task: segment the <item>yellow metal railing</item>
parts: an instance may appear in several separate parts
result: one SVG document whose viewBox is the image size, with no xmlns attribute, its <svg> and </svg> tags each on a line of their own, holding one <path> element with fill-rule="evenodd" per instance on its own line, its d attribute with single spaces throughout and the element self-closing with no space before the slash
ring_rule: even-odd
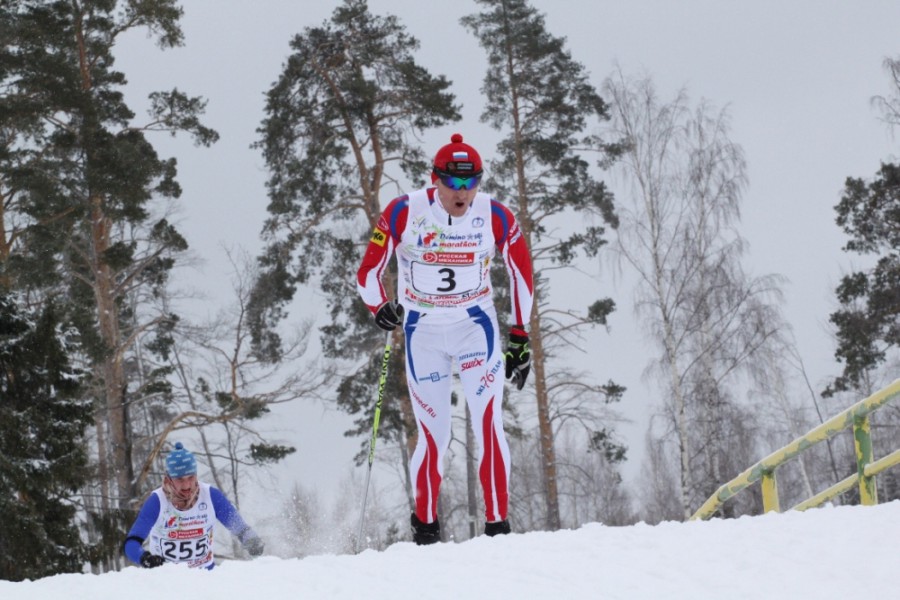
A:
<svg viewBox="0 0 900 600">
<path fill-rule="evenodd" d="M 803 510 L 820 505 L 858 484 L 861 504 L 870 505 L 877 504 L 875 476 L 886 469 L 900 463 L 900 449 L 877 461 L 873 460 L 869 415 L 887 403 L 900 397 L 900 379 L 896 379 L 892 384 L 858 403 L 758 462 L 721 487 L 691 516 L 691 520 L 706 519 L 712 516 L 721 504 L 758 480 L 761 485 L 764 512 L 780 511 L 776 477 L 776 469 L 815 444 L 828 440 L 852 426 L 857 459 L 857 473 L 841 481 L 824 491 L 797 505 L 792 509 Z"/>
</svg>

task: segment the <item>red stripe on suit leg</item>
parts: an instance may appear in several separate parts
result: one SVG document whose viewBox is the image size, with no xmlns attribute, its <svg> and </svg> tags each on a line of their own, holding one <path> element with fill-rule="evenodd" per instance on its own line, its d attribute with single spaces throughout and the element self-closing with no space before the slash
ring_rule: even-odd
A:
<svg viewBox="0 0 900 600">
<path fill-rule="evenodd" d="M 487 403 L 482 423 L 484 450 L 479 472 L 484 494 L 486 521 L 499 521 L 507 518 L 508 502 L 508 493 L 506 473 L 506 467 L 493 421 L 493 398 Z"/>
<path fill-rule="evenodd" d="M 426 426 L 420 421 L 420 433 L 425 437 L 426 449 L 425 454 L 416 474 L 416 487 L 415 510 L 417 518 L 424 523 L 433 522 L 437 517 L 437 503 L 441 478 L 438 469 L 438 451 L 433 436 Z"/>
</svg>

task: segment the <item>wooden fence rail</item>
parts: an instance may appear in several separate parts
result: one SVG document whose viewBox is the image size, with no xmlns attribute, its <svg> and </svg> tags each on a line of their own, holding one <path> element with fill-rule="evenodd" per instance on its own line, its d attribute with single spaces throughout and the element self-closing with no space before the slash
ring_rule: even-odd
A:
<svg viewBox="0 0 900 600">
<path fill-rule="evenodd" d="M 878 504 L 875 476 L 886 469 L 900 463 L 900 449 L 875 462 L 873 455 L 869 415 L 888 403 L 900 397 L 900 379 L 896 379 L 892 384 L 849 408 L 782 448 L 767 456 L 721 487 L 691 516 L 690 520 L 706 519 L 712 516 L 724 502 L 752 484 L 760 481 L 764 512 L 780 511 L 776 474 L 776 469 L 812 446 L 830 439 L 848 428 L 852 428 L 857 459 L 857 473 L 791 508 L 802 510 L 820 505 L 858 484 L 861 504 L 868 505 Z"/>
</svg>

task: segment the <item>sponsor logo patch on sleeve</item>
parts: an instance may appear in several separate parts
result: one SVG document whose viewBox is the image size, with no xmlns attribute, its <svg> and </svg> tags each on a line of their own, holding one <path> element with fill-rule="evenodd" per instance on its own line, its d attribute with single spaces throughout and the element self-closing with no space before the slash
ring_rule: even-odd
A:
<svg viewBox="0 0 900 600">
<path fill-rule="evenodd" d="M 386 241 L 387 237 L 386 233 L 380 229 L 376 227 L 373 232 L 372 236 L 369 240 L 379 246 L 383 247 Z"/>
</svg>

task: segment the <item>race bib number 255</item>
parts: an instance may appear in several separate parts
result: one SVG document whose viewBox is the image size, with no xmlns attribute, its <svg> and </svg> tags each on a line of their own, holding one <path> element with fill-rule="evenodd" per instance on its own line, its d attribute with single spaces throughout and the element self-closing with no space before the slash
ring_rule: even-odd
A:
<svg viewBox="0 0 900 600">
<path fill-rule="evenodd" d="M 209 549 L 209 540 L 207 534 L 200 537 L 188 539 L 162 539 L 160 542 L 160 554 L 170 561 L 175 562 L 185 562 L 195 560 L 204 557 L 207 553 Z"/>
</svg>

